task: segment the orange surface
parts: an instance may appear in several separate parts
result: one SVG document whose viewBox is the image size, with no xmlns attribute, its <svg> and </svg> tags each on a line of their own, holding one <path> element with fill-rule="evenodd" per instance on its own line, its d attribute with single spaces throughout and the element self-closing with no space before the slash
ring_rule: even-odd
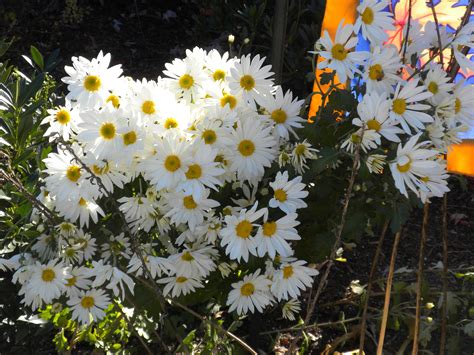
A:
<svg viewBox="0 0 474 355">
<path fill-rule="evenodd" d="M 468 140 L 464 140 L 461 144 L 451 146 L 448 151 L 447 164 L 447 168 L 449 172 L 462 174 L 467 175 L 474 176 L 474 142 L 473 138 Z"/>
<path fill-rule="evenodd" d="M 326 5 L 325 13 L 321 30 L 321 36 L 326 29 L 333 40 L 334 40 L 337 28 L 341 20 L 343 20 L 347 23 L 354 23 L 356 18 L 356 9 L 359 3 L 359 0 L 327 0 Z M 314 117 L 322 103 L 321 95 L 314 95 L 312 98 L 309 114 L 309 118 Z M 318 80 L 321 73 L 325 72 L 325 70 L 316 69 L 316 80 Z M 321 85 L 322 92 L 328 91 L 329 85 Z M 314 84 L 314 91 L 320 91 L 316 82 Z M 340 83 L 339 82 L 336 76 L 336 83 Z"/>
</svg>

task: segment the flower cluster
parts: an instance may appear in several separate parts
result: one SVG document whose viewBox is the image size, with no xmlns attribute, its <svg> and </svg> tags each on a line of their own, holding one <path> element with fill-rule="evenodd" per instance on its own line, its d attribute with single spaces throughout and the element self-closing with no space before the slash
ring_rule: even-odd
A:
<svg viewBox="0 0 474 355">
<path fill-rule="evenodd" d="M 403 30 L 404 40 L 399 51 L 393 44 L 387 44 L 388 32 L 395 28 L 392 14 L 387 11 L 388 1 L 365 0 L 358 7 L 359 15 L 354 26 L 339 24 L 334 42 L 326 31 L 315 46 L 315 53 L 322 57 L 319 68 L 332 68 L 342 82 L 352 78 L 357 92 L 361 93 L 360 83 L 365 83 L 365 90 L 357 108 L 357 115 L 351 122 L 356 128 L 342 144 L 342 148 L 352 153 L 358 144 L 366 155 L 368 170 L 373 173 L 382 173 L 384 164 L 388 163 L 397 189 L 408 198 L 408 189 L 425 202 L 431 197 L 439 197 L 448 191 L 444 155 L 452 144 L 459 143 L 458 133 L 467 130 L 474 117 L 474 87 L 463 80 L 453 85 L 449 71 L 452 65 L 441 60 L 443 51 L 450 49 L 461 70 L 474 70 L 474 64 L 465 55 L 474 45 L 474 23 L 469 23 L 455 33 L 447 32 L 447 26 L 437 26 L 429 21 L 422 27 L 416 18 L 408 22 Z M 370 51 L 352 51 L 357 46 L 359 33 L 370 43 Z"/>
<path fill-rule="evenodd" d="M 229 54 L 195 48 L 183 59 L 175 59 L 156 81 L 139 80 L 123 77 L 120 65 L 110 66 L 111 55 L 101 53 L 94 59 L 72 58 L 72 66 L 64 67 L 68 76 L 62 79 L 68 90 L 65 104 L 49 112 L 43 123 L 48 126 L 44 134 L 58 146 L 44 161 L 44 187 L 38 199 L 65 220 L 52 230 L 44 228 L 46 220 L 40 210 L 34 210 L 33 218 L 44 231 L 31 248 L 33 253 L 2 262 L 2 267 L 15 269 L 14 280 L 20 284 L 24 303 L 35 309 L 54 302 L 64 302 L 72 311 L 73 318 L 84 324 L 104 318 L 104 311 L 114 298 L 124 300 L 127 294 L 133 294 L 137 278 L 163 285 L 162 295 L 175 298 L 208 286 L 210 277 L 224 279 L 237 270 L 243 281 L 233 283 L 226 303 L 240 314 L 263 310 L 266 306 L 282 301 L 291 301 L 285 312 L 290 317 L 302 291 L 311 285 L 317 271 L 294 257 L 293 243 L 298 240 L 298 210 L 307 206 L 304 200 L 308 193 L 300 175 L 318 152 L 305 141 L 299 142 L 296 132 L 305 121 L 299 115 L 303 102 L 273 83 L 271 68 L 259 57 L 230 58 Z M 263 272 L 247 265 L 250 258 L 262 259 Z M 121 226 L 117 214 L 122 216 L 125 224 Z"/>
</svg>

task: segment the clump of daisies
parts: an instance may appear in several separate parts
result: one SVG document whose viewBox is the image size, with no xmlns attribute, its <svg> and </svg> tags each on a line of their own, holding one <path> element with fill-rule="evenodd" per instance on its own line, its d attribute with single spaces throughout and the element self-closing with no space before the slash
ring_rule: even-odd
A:
<svg viewBox="0 0 474 355">
<path fill-rule="evenodd" d="M 359 145 L 362 159 L 371 174 L 384 174 L 384 166 L 392 174 L 394 187 L 407 198 L 410 192 L 424 203 L 432 197 L 442 197 L 448 190 L 445 154 L 449 151 L 449 146 L 460 142 L 459 133 L 469 130 L 474 118 L 474 87 L 464 79 L 453 84 L 455 73 L 447 73 L 456 61 L 462 74 L 472 72 L 473 63 L 465 54 L 474 46 L 472 22 L 455 33 L 445 31 L 447 26 L 439 25 L 440 43 L 434 23 L 428 21 L 423 27 L 416 19 L 412 19 L 410 31 L 404 26 L 402 43 L 387 43 L 388 32 L 395 28 L 393 14 L 388 10 L 389 0 L 364 0 L 358 7 L 358 17 L 354 25 L 340 23 L 333 41 L 326 31 L 316 44 L 314 53 L 320 56 L 319 68 L 332 68 L 341 82 L 352 79 L 351 89 L 359 98 L 355 117 L 349 117 L 353 126 L 339 147 L 352 155 Z M 368 41 L 370 51 L 358 51 L 352 50 L 362 38 Z M 453 55 L 451 59 L 445 55 L 443 67 L 438 52 L 451 47 Z M 411 38 L 405 38 L 408 32 Z"/>
<path fill-rule="evenodd" d="M 298 232 L 298 210 L 306 207 L 307 188 L 301 177 L 311 160 L 317 158 L 317 152 L 308 142 L 299 140 L 297 133 L 305 121 L 299 116 L 304 102 L 273 83 L 271 68 L 260 56 L 231 57 L 227 54 L 195 48 L 182 59 L 175 59 L 157 80 L 136 80 L 122 76 L 121 65 L 110 66 L 111 55 L 101 53 L 93 60 L 72 57 L 72 66 L 66 66 L 67 77 L 62 79 L 69 91 L 64 104 L 50 111 L 42 122 L 45 126 L 45 135 L 57 148 L 44 159 L 43 186 L 39 199 L 59 216 L 62 222 L 51 229 L 37 210 L 33 218 L 43 232 L 34 243 L 31 253 L 15 261 L 2 260 L 1 267 L 15 270 L 14 281 L 20 284 L 24 303 L 36 310 L 58 301 L 70 308 L 74 320 L 84 325 L 100 320 L 111 303 L 134 293 L 137 277 L 158 284 L 164 296 L 174 298 L 198 292 L 213 282 L 234 280 L 229 289 L 219 289 L 228 294 L 228 310 L 243 314 L 295 302 L 312 283 L 318 272 L 294 256 L 294 245 L 301 238 Z M 287 152 L 288 164 L 276 174 L 270 168 L 279 170 L 279 156 L 291 146 L 295 152 Z M 257 269 L 253 266 L 260 258 L 267 269 Z M 118 212 L 124 216 L 126 227 L 117 218 Z M 109 199 L 115 199 L 115 211 Z"/>
</svg>

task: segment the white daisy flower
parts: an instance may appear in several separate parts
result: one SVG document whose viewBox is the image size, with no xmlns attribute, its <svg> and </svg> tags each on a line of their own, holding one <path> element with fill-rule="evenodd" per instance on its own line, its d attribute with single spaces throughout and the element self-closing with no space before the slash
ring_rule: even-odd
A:
<svg viewBox="0 0 474 355">
<path fill-rule="evenodd" d="M 60 202 L 62 203 L 55 205 L 59 215 L 74 223 L 79 219 L 79 224 L 81 228 L 85 226 L 88 227 L 91 219 L 95 225 L 99 221 L 99 216 L 105 216 L 105 213 L 99 205 L 93 200 L 80 197 L 78 202 L 74 200 L 64 201 Z"/>
<path fill-rule="evenodd" d="M 195 250 L 186 249 L 179 253 L 169 256 L 168 259 L 175 269 L 172 271 L 179 275 L 196 279 L 200 279 L 208 276 L 213 271 L 216 269 L 216 265 L 210 256 L 215 249 L 209 246 Z"/>
<path fill-rule="evenodd" d="M 85 267 L 72 267 L 69 271 L 70 276 L 66 278 L 67 283 L 66 284 L 66 293 L 68 297 L 72 297 L 79 296 L 82 290 L 86 290 L 90 288 L 91 282 L 88 278 L 88 269 Z"/>
<path fill-rule="evenodd" d="M 105 108 L 99 111 L 86 111 L 81 114 L 82 121 L 78 126 L 79 132 L 77 136 L 78 141 L 85 144 L 85 149 L 92 154 L 98 159 L 109 159 L 113 160 L 115 156 L 119 156 L 122 147 L 123 137 L 122 135 L 127 133 L 127 122 L 122 110 L 115 110 L 115 113 L 110 106 L 106 106 Z"/>
<path fill-rule="evenodd" d="M 389 46 L 375 47 L 368 60 L 363 73 L 363 78 L 367 85 L 367 92 L 371 92 L 375 91 L 380 94 L 385 93 L 392 93 L 394 90 L 394 85 L 396 85 L 400 79 L 397 74 L 400 68 L 402 67 L 401 60 L 396 47 L 392 45 Z"/>
<path fill-rule="evenodd" d="M 384 165 L 386 164 L 386 155 L 380 154 L 372 154 L 367 156 L 366 165 L 370 173 L 382 174 L 383 172 Z"/>
<path fill-rule="evenodd" d="M 165 63 L 166 70 L 162 72 L 170 79 L 164 79 L 169 88 L 173 92 L 175 92 L 178 98 L 183 98 L 186 102 L 191 103 L 192 101 L 195 103 L 199 102 L 204 97 L 205 92 L 202 86 L 203 83 L 206 79 L 205 75 L 202 69 L 202 65 L 191 58 L 185 58 L 184 60 L 180 59 L 174 59 L 172 63 Z"/>
<path fill-rule="evenodd" d="M 75 238 L 75 242 L 79 245 L 80 249 L 83 253 L 83 258 L 79 261 L 81 262 L 84 260 L 91 260 L 96 252 L 97 250 L 96 239 L 91 237 L 90 233 L 85 233 L 81 230 L 79 230 Z"/>
<path fill-rule="evenodd" d="M 326 29 L 323 35 L 318 41 L 315 46 L 316 51 L 311 53 L 319 54 L 324 60 L 318 63 L 318 68 L 320 69 L 329 68 L 335 71 L 341 82 L 345 82 L 347 78 L 352 79 L 355 73 L 359 72 L 357 68 L 358 65 L 363 65 L 364 61 L 368 58 L 369 53 L 364 51 L 350 52 L 350 50 L 356 46 L 358 41 L 357 37 L 353 37 L 353 25 L 349 24 L 343 26 L 343 21 L 341 21 L 336 32 L 335 40 L 334 43 Z"/>
<path fill-rule="evenodd" d="M 177 140 L 171 136 L 167 136 L 156 142 L 156 154 L 152 157 L 141 163 L 141 168 L 144 172 L 146 178 L 154 185 L 157 190 L 160 190 L 164 188 L 169 189 L 173 188 L 186 179 L 186 173 L 192 157 L 191 156 L 189 148 L 189 142 Z"/>
<path fill-rule="evenodd" d="M 468 57 L 462 53 L 462 48 L 466 46 L 470 48 L 474 48 L 474 22 L 470 21 L 464 26 L 460 30 L 457 34 L 454 39 L 451 43 L 451 47 L 456 60 L 460 66 L 461 70 L 468 72 L 469 71 L 474 71 L 474 62 L 469 58 L 472 58 L 472 54 Z M 470 49 L 467 53 L 472 53 Z"/>
<path fill-rule="evenodd" d="M 454 84 L 450 83 L 450 79 L 447 74 L 440 65 L 435 64 L 431 63 L 430 68 L 428 72 L 424 81 L 424 85 L 427 91 L 433 95 L 428 98 L 429 102 L 436 106 L 438 105 L 449 92 L 453 90 Z"/>
<path fill-rule="evenodd" d="M 433 122 L 433 118 L 423 111 L 430 109 L 430 106 L 425 104 L 419 103 L 433 96 L 431 92 L 427 92 L 423 86 L 417 86 L 419 80 L 413 80 L 404 84 L 399 83 L 396 88 L 392 103 L 390 114 L 390 118 L 394 121 L 400 124 L 403 129 L 407 134 L 412 134 L 409 126 L 414 127 L 415 131 L 423 130 L 426 123 L 430 123 Z"/>
<path fill-rule="evenodd" d="M 169 275 L 174 269 L 173 265 L 169 262 L 167 258 L 159 257 L 151 255 L 143 255 L 146 267 L 149 271 L 153 279 L 160 277 L 164 274 Z M 144 273 L 143 264 L 140 257 L 135 254 L 134 253 L 128 264 L 127 271 L 128 273 L 132 273 L 138 276 L 142 276 Z M 148 278 L 148 273 L 145 274 Z"/>
<path fill-rule="evenodd" d="M 163 290 L 163 295 L 166 296 L 170 295 L 174 298 L 182 295 L 186 295 L 190 293 L 195 292 L 196 288 L 200 288 L 204 287 L 200 281 L 195 279 L 182 276 L 174 276 L 161 279 L 157 280 L 158 283 L 166 284 Z"/>
<path fill-rule="evenodd" d="M 72 309 L 72 319 L 78 321 L 82 325 L 88 325 L 92 322 L 97 322 L 104 318 L 105 314 L 104 310 L 109 306 L 110 300 L 103 290 L 92 289 L 88 291 L 81 291 L 79 295 L 73 296 L 67 301 L 68 306 Z"/>
<path fill-rule="evenodd" d="M 207 188 L 211 188 L 217 191 L 217 186 L 221 186 L 222 182 L 216 178 L 225 172 L 224 169 L 217 167 L 221 164 L 215 161 L 217 154 L 217 150 L 211 148 L 211 146 L 207 144 L 199 144 L 194 146 L 194 153 L 190 161 L 186 172 L 185 173 L 185 180 L 178 185 L 177 190 L 182 190 L 187 195 L 191 195 L 197 199 L 201 198 Z"/>
<path fill-rule="evenodd" d="M 70 103 L 70 102 L 66 100 L 65 106 L 60 106 L 53 109 L 48 109 L 47 112 L 49 115 L 42 120 L 41 124 L 49 124 L 49 126 L 44 134 L 45 137 L 50 136 L 49 141 L 51 142 L 59 136 L 65 141 L 68 141 L 71 137 L 77 130 L 77 125 L 80 120 L 78 113 L 78 109 L 73 108 Z"/>
<path fill-rule="evenodd" d="M 294 213 L 298 209 L 307 207 L 307 204 L 302 200 L 309 195 L 308 191 L 304 191 L 306 184 L 301 183 L 302 177 L 298 176 L 292 180 L 288 180 L 289 176 L 287 171 L 282 172 L 284 173 L 278 172 L 274 181 L 268 184 L 273 190 L 273 196 L 269 203 L 269 207 L 274 208 L 279 208 L 286 213 Z"/>
<path fill-rule="evenodd" d="M 102 253 L 101 255 L 104 260 L 106 260 L 113 256 L 114 257 L 123 257 L 129 259 L 131 255 L 130 243 L 129 238 L 124 236 L 124 233 L 122 233 L 117 236 L 111 236 L 108 243 L 102 244 Z"/>
<path fill-rule="evenodd" d="M 474 86 L 467 83 L 464 80 L 457 83 L 454 88 L 453 93 L 454 98 L 455 102 L 455 115 L 453 118 L 457 121 L 469 126 L 473 125 L 474 115 Z"/>
<path fill-rule="evenodd" d="M 367 151 L 378 148 L 377 142 L 381 141 L 380 140 L 380 135 L 374 130 L 367 130 L 365 131 L 361 128 L 355 132 L 350 135 L 341 145 L 341 149 L 345 149 L 351 153 L 354 153 L 356 147 L 359 143 L 364 152 L 367 153 Z"/>
<path fill-rule="evenodd" d="M 402 194 L 408 197 L 406 186 L 416 194 L 420 188 L 428 191 L 427 187 L 422 184 L 422 179 L 430 179 L 432 175 L 441 175 L 439 170 L 440 164 L 432 158 L 440 154 L 436 150 L 426 149 L 422 148 L 430 144 L 429 140 L 417 143 L 422 133 L 419 133 L 411 138 L 403 147 L 400 143 L 397 149 L 397 156 L 394 162 L 389 165 L 394 179 L 395 185 Z"/>
<path fill-rule="evenodd" d="M 53 234 L 41 234 L 36 240 L 32 247 L 32 250 L 35 251 L 42 260 L 48 260 L 53 258 L 57 252 L 57 241 Z"/>
<path fill-rule="evenodd" d="M 205 214 L 213 208 L 217 207 L 221 204 L 214 200 L 208 199 L 210 191 L 206 188 L 202 193 L 200 198 L 196 199 L 191 195 L 187 195 L 182 192 L 174 192 L 167 195 L 167 202 L 170 208 L 170 211 L 166 213 L 165 217 L 170 217 L 170 222 L 176 225 L 187 223 L 191 231 L 195 230 L 196 227 L 203 223 Z"/>
<path fill-rule="evenodd" d="M 244 276 L 243 280 L 232 284 L 233 290 L 230 291 L 227 301 L 227 305 L 229 306 L 229 312 L 236 310 L 239 315 L 245 314 L 249 312 L 254 313 L 255 309 L 262 313 L 265 307 L 272 303 L 272 297 L 269 291 L 269 286 L 271 285 L 271 281 L 265 276 L 260 274 L 260 270 L 258 270 L 252 274 Z"/>
<path fill-rule="evenodd" d="M 100 262 L 92 261 L 93 268 L 89 269 L 89 276 L 95 278 L 92 283 L 91 287 L 96 288 L 101 286 L 108 281 L 106 288 L 112 290 L 114 296 L 119 297 L 124 300 L 126 292 L 124 285 L 125 284 L 132 295 L 134 294 L 134 289 L 135 283 L 130 276 L 123 272 L 118 268 L 108 264 L 103 264 L 103 260 L 98 261 Z"/>
<path fill-rule="evenodd" d="M 67 277 L 69 276 L 65 267 L 58 259 L 53 259 L 46 264 L 42 264 L 38 261 L 29 267 L 30 277 L 25 289 L 26 293 L 33 294 L 37 296 L 47 304 L 60 297 L 66 290 Z"/>
<path fill-rule="evenodd" d="M 388 35 L 386 31 L 390 31 L 395 29 L 393 16 L 391 12 L 385 10 L 389 4 L 389 0 L 365 0 L 356 8 L 359 14 L 354 25 L 354 33 L 358 34 L 361 29 L 362 38 L 369 40 L 374 45 L 380 45 L 388 39 Z"/>
<path fill-rule="evenodd" d="M 229 59 L 229 53 L 227 52 L 223 53 L 221 57 L 220 53 L 214 49 L 207 54 L 204 59 L 206 70 L 210 79 L 214 82 L 221 83 L 225 82 L 227 77 L 230 75 L 230 69 L 236 59 Z"/>
<path fill-rule="evenodd" d="M 113 193 L 115 186 L 121 189 L 130 179 L 125 174 L 121 172 L 116 163 L 116 162 L 109 160 L 98 160 L 90 153 L 83 161 L 89 168 L 100 180 L 104 186 L 107 192 Z M 104 191 L 99 191 L 102 193 Z"/>
<path fill-rule="evenodd" d="M 102 104 L 106 100 L 109 95 L 109 90 L 113 88 L 116 84 L 118 79 L 122 73 L 121 65 L 117 65 L 109 68 L 111 54 L 104 55 L 101 50 L 98 56 L 90 61 L 82 57 L 72 57 L 72 66 L 65 66 L 65 71 L 69 76 L 62 78 L 62 81 L 68 85 L 68 90 L 67 99 L 78 103 L 81 107 L 81 109 L 92 108 Z"/>
<path fill-rule="evenodd" d="M 283 299 L 286 300 L 290 298 L 296 298 L 300 296 L 302 290 L 312 285 L 313 281 L 313 277 L 319 274 L 318 270 L 304 266 L 306 261 L 299 260 L 289 263 L 283 263 L 278 271 L 274 274 L 273 281 L 271 288 L 271 292 L 279 301 Z"/>
<path fill-rule="evenodd" d="M 287 91 L 284 95 L 281 86 L 277 86 L 274 96 L 273 95 L 262 97 L 259 104 L 269 113 L 264 115 L 264 117 L 269 119 L 274 125 L 275 131 L 277 135 L 288 140 L 289 138 L 289 132 L 295 137 L 298 138 L 298 137 L 293 128 L 302 128 L 306 120 L 302 119 L 299 115 L 304 100 L 293 99 L 293 95 L 291 91 Z"/>
<path fill-rule="evenodd" d="M 273 136 L 271 136 L 271 127 L 264 128 L 258 120 L 247 119 L 241 121 L 237 127 L 232 133 L 232 137 L 233 143 L 228 157 L 231 162 L 230 171 L 236 171 L 239 180 L 253 180 L 263 176 L 265 167 L 269 167 L 276 155 L 275 146 L 276 142 Z"/>
<path fill-rule="evenodd" d="M 221 229 L 220 235 L 222 236 L 221 245 L 222 247 L 226 246 L 226 254 L 229 255 L 230 259 L 239 261 L 242 259 L 247 262 L 250 254 L 257 256 L 256 244 L 252 234 L 254 227 L 259 225 L 253 223 L 269 211 L 265 208 L 261 209 L 257 211 L 258 203 L 256 203 L 250 210 L 242 209 L 237 216 L 231 215 L 225 216 L 225 227 Z"/>
<path fill-rule="evenodd" d="M 269 79 L 274 73 L 270 71 L 271 69 L 271 65 L 262 66 L 265 61 L 266 57 L 260 58 L 259 54 L 251 58 L 250 54 L 249 55 L 241 57 L 240 62 L 236 61 L 230 71 L 231 75 L 228 79 L 231 92 L 232 95 L 237 96 L 242 95 L 243 99 L 248 102 L 251 103 L 258 101 L 261 96 L 270 96 L 273 84 L 273 79 Z"/>
<path fill-rule="evenodd" d="M 300 314 L 301 312 L 301 302 L 296 299 L 289 299 L 282 307 L 282 317 L 291 321 L 295 321 L 296 319 L 295 314 Z"/>
<path fill-rule="evenodd" d="M 282 256 L 285 257 L 291 256 L 294 252 L 287 240 L 300 240 L 301 238 L 298 234 L 297 230 L 293 228 L 301 224 L 296 220 L 298 215 L 295 213 L 291 213 L 277 220 L 265 219 L 263 225 L 259 228 L 255 238 L 255 242 L 257 246 L 257 252 L 259 257 L 263 257 L 267 252 L 271 259 L 274 259 L 277 253 Z"/>
<path fill-rule="evenodd" d="M 296 144 L 291 152 L 291 162 L 298 174 L 302 174 L 309 167 L 306 163 L 307 160 L 312 160 L 317 158 L 318 150 L 312 147 L 310 143 L 309 144 L 306 139 L 304 141 Z M 280 166 L 281 168 L 281 163 Z"/>
<path fill-rule="evenodd" d="M 385 93 L 380 95 L 374 91 L 365 95 L 357 107 L 357 111 L 360 117 L 353 119 L 352 123 L 357 126 L 365 128 L 364 134 L 370 131 L 374 131 L 378 135 L 383 137 L 392 142 L 400 142 L 398 135 L 403 133 L 403 130 L 396 126 L 396 123 L 389 119 L 389 111 L 391 103 L 387 98 Z M 380 137 L 374 141 L 380 146 Z"/>
</svg>

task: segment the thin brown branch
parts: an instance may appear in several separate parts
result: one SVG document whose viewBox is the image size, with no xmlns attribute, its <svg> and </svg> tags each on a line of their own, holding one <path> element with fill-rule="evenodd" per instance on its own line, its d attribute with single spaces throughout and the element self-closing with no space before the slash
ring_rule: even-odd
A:
<svg viewBox="0 0 474 355">
<path fill-rule="evenodd" d="M 412 0 L 409 0 L 408 18 L 407 25 L 407 29 L 404 41 L 404 43 L 402 59 L 403 64 L 405 64 L 406 60 L 406 55 L 409 39 L 409 34 L 411 25 L 412 11 Z"/>
<path fill-rule="evenodd" d="M 425 202 L 423 213 L 423 222 L 420 241 L 419 258 L 417 277 L 416 304 L 415 325 L 413 343 L 413 347 L 412 354 L 414 355 L 418 354 L 420 326 L 421 318 L 421 306 L 422 296 L 421 298 L 422 288 L 423 271 L 424 263 L 424 247 L 426 240 L 427 236 L 427 232 L 429 212 L 429 203 Z"/>
<path fill-rule="evenodd" d="M 448 249 L 447 210 L 447 193 L 443 196 L 442 211 L 442 233 L 443 255 L 442 287 L 443 295 L 443 300 L 441 312 L 441 330 L 440 345 L 440 349 L 439 353 L 442 355 L 445 353 L 446 340 L 447 322 L 447 301 L 448 279 Z"/>
<path fill-rule="evenodd" d="M 466 7 L 466 10 L 456 31 L 455 36 L 456 37 L 457 35 L 464 26 L 469 22 L 472 12 L 472 10 L 474 2 L 473 0 L 471 0 Z M 459 70 L 459 65 L 455 59 L 454 55 L 451 55 L 450 62 L 448 66 L 447 72 L 451 78 L 454 78 Z M 465 55 L 468 53 L 469 49 L 467 46 L 462 49 L 462 53 Z"/>
<path fill-rule="evenodd" d="M 388 276 L 387 281 L 382 319 L 380 332 L 377 350 L 377 355 L 382 355 L 387 324 L 390 305 L 391 291 L 394 273 L 397 251 L 400 239 L 401 232 L 397 232 L 395 236 L 394 244 L 393 244 L 391 257 Z"/>
<path fill-rule="evenodd" d="M 363 352 L 365 340 L 366 326 L 367 314 L 369 305 L 369 301 L 371 294 L 373 279 L 375 275 L 385 235 L 389 225 L 389 220 L 387 220 L 384 225 L 379 239 L 375 253 L 373 259 L 371 268 L 367 287 L 364 307 L 362 317 L 360 338 L 359 341 L 359 353 L 362 354 Z"/>
<path fill-rule="evenodd" d="M 344 199 L 343 207 L 341 215 L 341 219 L 336 232 L 336 238 L 329 257 L 327 266 L 323 275 L 319 282 L 317 290 L 312 299 L 308 299 L 308 305 L 306 315 L 304 320 L 303 327 L 307 326 L 314 311 L 315 306 L 320 296 L 326 285 L 327 280 L 335 259 L 336 255 L 341 243 L 343 229 L 345 224 L 346 216 L 355 181 L 360 163 L 360 152 L 361 144 L 360 141 L 357 145 L 355 150 L 354 159 L 351 171 L 351 175 Z M 294 338 L 291 343 L 287 353 L 291 354 L 295 352 L 296 344 L 300 337 L 300 334 Z M 364 131 L 363 130 L 362 135 L 363 137 Z"/>
<path fill-rule="evenodd" d="M 299 326 L 280 329 L 262 332 L 258 333 L 261 335 L 273 334 L 278 333 L 297 331 L 305 330 L 310 329 L 315 329 L 325 327 L 331 327 L 339 325 L 357 321 L 360 320 L 360 317 L 352 317 L 354 318 L 350 318 L 342 320 L 330 322 L 317 323 L 310 325 L 309 325 L 302 327 Z"/>
<path fill-rule="evenodd" d="M 443 47 L 442 45 L 438 19 L 433 0 L 429 0 L 430 6 L 432 13 L 435 25 L 437 36 L 439 48 L 439 52 L 440 62 L 441 66 L 444 68 Z"/>
</svg>

